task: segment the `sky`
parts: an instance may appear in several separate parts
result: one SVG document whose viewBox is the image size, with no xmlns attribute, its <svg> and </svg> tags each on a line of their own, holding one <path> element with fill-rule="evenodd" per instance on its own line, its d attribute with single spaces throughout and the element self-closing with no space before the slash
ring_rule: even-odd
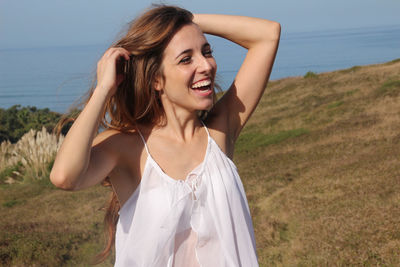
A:
<svg viewBox="0 0 400 267">
<path fill-rule="evenodd" d="M 0 49 L 35 47 L 107 44 L 112 42 L 127 23 L 152 3 L 161 3 L 157 1 L 111 0 L 42 0 L 38 1 L 26 0 L 0 0 Z M 281 22 L 283 33 L 316 31 L 389 25 L 400 25 L 400 0 L 277 0 L 273 1 L 259 0 L 245 0 L 241 1 L 227 0 L 176 0 L 162 2 L 178 5 L 196 13 L 219 13 L 250 16 L 265 18 Z"/>
</svg>

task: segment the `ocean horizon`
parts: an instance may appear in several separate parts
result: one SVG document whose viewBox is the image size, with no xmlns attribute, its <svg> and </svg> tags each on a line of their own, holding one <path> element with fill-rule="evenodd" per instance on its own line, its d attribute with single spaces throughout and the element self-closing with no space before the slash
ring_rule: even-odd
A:
<svg viewBox="0 0 400 267">
<path fill-rule="evenodd" d="M 35 106 L 39 108 L 48 108 L 53 111 L 66 112 L 70 106 L 80 100 L 91 85 L 97 61 L 109 45 L 103 44 L 98 45 L 87 45 L 21 48 L 8 48 L 0 49 L 0 108 L 6 108 L 19 104 L 23 106 Z M 358 65 L 378 64 L 400 58 L 400 24 L 382 27 L 369 27 L 352 29 L 290 33 L 282 32 L 281 42 L 271 76 L 271 81 L 292 76 L 301 76 L 310 71 L 318 73 L 348 68 Z M 213 48 L 215 57 L 218 65 L 217 80 L 223 89 L 228 89 L 245 56 L 246 50 L 223 39 L 212 36 L 207 36 Z"/>
</svg>

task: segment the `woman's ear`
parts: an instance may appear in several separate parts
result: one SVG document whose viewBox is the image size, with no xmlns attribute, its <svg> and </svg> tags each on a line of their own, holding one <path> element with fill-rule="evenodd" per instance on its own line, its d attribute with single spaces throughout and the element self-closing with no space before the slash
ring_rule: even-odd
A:
<svg viewBox="0 0 400 267">
<path fill-rule="evenodd" d="M 161 91 L 163 88 L 163 77 L 160 76 L 162 75 L 157 75 L 153 83 L 153 88 L 157 91 Z"/>
</svg>

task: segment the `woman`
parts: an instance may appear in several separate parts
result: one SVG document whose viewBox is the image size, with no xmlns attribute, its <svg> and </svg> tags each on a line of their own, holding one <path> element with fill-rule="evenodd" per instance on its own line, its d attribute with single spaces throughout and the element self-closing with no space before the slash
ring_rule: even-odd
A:
<svg viewBox="0 0 400 267">
<path fill-rule="evenodd" d="M 50 178 L 56 186 L 69 190 L 78 190 L 98 184 L 108 177 L 116 197 L 113 205 L 106 216 L 111 222 L 111 229 L 116 229 L 116 266 L 258 266 L 256 254 L 253 228 L 246 198 L 243 187 L 232 159 L 236 139 L 258 103 L 266 86 L 277 50 L 280 33 L 280 24 L 271 21 L 246 17 L 218 15 L 193 15 L 188 11 L 172 6 L 155 6 L 133 21 L 126 35 L 104 53 L 97 67 L 97 84 L 85 107 L 69 131 L 55 161 Z M 249 50 L 232 86 L 215 105 L 214 81 L 217 68 L 210 45 L 202 32 L 226 38 Z M 106 130 L 96 136 L 100 122 L 106 123 Z"/>
</svg>

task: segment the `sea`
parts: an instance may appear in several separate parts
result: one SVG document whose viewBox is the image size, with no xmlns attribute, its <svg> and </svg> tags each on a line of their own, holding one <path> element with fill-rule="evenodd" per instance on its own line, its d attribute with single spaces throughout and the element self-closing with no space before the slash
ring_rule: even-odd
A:
<svg viewBox="0 0 400 267">
<path fill-rule="evenodd" d="M 97 61 L 107 48 L 109 44 L 100 44 L 96 45 L 87 45 L 21 48 L 15 49 L 0 49 L 0 108 L 8 108 L 14 105 L 29 106 L 35 106 L 39 108 L 48 108 L 53 111 L 63 113 L 80 101 L 91 85 L 94 75 Z M 279 48 L 271 76 L 271 81 L 292 76 L 302 76 L 309 71 L 318 73 L 347 68 L 354 66 L 381 63 L 400 58 L 400 25 L 321 31 L 287 33 L 283 31 Z M 217 80 L 223 90 L 228 88 L 235 76 L 245 56 L 246 50 L 223 39 L 212 36 L 207 37 L 213 48 L 218 67 Z"/>
</svg>

